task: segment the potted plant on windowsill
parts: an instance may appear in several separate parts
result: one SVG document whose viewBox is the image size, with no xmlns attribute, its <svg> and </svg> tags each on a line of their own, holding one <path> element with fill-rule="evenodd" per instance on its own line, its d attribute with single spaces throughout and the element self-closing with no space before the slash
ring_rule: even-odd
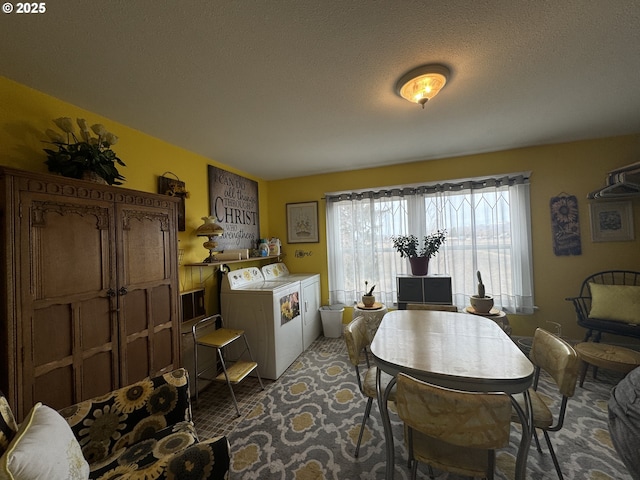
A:
<svg viewBox="0 0 640 480">
<path fill-rule="evenodd" d="M 444 242 L 446 238 L 446 230 L 437 230 L 436 232 L 425 236 L 421 245 L 416 235 L 400 235 L 391 237 L 392 239 L 394 248 L 399 252 L 402 258 L 408 258 L 411 266 L 412 275 L 421 276 L 427 275 L 429 259 L 437 253 Z"/>
<path fill-rule="evenodd" d="M 87 180 L 112 185 L 121 185 L 124 178 L 117 169 L 116 164 L 126 166 L 111 148 L 118 141 L 118 137 L 108 132 L 104 126 L 100 124 L 91 125 L 91 132 L 85 119 L 78 118 L 79 135 L 77 138 L 71 118 L 62 117 L 52 121 L 67 135 L 63 135 L 51 129 L 47 129 L 45 133 L 50 139 L 50 143 L 57 147 L 57 151 L 52 149 L 44 149 L 48 157 L 46 161 L 49 171 L 60 174 L 67 177 Z M 91 136 L 92 131 L 98 137 Z"/>
</svg>

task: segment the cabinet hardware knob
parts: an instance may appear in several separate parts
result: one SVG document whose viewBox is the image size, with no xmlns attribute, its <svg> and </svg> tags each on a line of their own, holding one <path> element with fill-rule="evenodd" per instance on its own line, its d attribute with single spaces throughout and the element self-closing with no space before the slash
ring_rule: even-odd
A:
<svg viewBox="0 0 640 480">
<path fill-rule="evenodd" d="M 114 297 L 116 294 L 115 290 L 111 288 L 109 289 L 108 289 L 106 293 L 108 297 Z"/>
<path fill-rule="evenodd" d="M 123 296 L 127 294 L 128 292 L 127 288 L 123 286 L 123 287 L 120 288 L 118 292 L 119 294 L 119 295 Z"/>
</svg>

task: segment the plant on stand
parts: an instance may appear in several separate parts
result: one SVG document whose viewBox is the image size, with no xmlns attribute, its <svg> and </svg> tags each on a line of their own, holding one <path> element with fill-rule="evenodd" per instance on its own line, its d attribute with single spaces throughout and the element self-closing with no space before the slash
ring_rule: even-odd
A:
<svg viewBox="0 0 640 480">
<path fill-rule="evenodd" d="M 446 230 L 437 230 L 436 232 L 425 236 L 421 245 L 416 235 L 404 235 L 392 236 L 393 246 L 400 254 L 402 258 L 408 258 L 411 266 L 412 275 L 422 276 L 427 274 L 429 259 L 437 253 L 446 239 Z"/>
<path fill-rule="evenodd" d="M 494 304 L 494 301 L 492 297 L 485 294 L 485 288 L 480 271 L 477 271 L 477 277 L 478 281 L 477 288 L 477 295 L 472 295 L 470 299 L 471 306 L 472 306 L 476 313 L 486 314 L 490 312 Z"/>
<path fill-rule="evenodd" d="M 375 285 L 374 285 L 368 290 L 367 291 L 368 285 L 368 281 L 365 281 L 365 293 L 362 297 L 362 302 L 365 307 L 371 307 L 374 305 L 375 301 L 375 297 L 373 294 L 373 290 L 375 289 Z"/>
<path fill-rule="evenodd" d="M 74 125 L 70 117 L 62 117 L 52 121 L 67 135 L 62 135 L 54 130 L 48 128 L 45 132 L 50 139 L 50 143 L 56 146 L 58 150 L 44 149 L 48 157 L 46 161 L 49 171 L 73 178 L 90 180 L 111 185 L 121 185 L 125 177 L 118 172 L 116 165 L 126 166 L 111 148 L 118 140 L 117 136 L 107 131 L 103 125 L 99 124 L 92 125 L 90 129 L 85 119 L 78 118 L 76 122 L 79 128 L 80 140 L 76 135 Z M 98 136 L 93 138 L 91 131 Z"/>
</svg>

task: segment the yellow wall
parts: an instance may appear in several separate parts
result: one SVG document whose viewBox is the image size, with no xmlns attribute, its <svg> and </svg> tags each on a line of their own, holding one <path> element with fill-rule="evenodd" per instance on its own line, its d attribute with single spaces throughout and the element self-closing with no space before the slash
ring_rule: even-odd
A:
<svg viewBox="0 0 640 480">
<path fill-rule="evenodd" d="M 532 335 L 537 326 L 552 328 L 546 321 L 561 323 L 563 335 L 578 339 L 583 338 L 584 330 L 577 326 L 571 304 L 563 299 L 577 295 L 582 280 L 589 274 L 608 269 L 640 270 L 640 233 L 636 233 L 636 240 L 631 242 L 592 243 L 590 237 L 589 202 L 586 197 L 589 192 L 604 186 L 606 172 L 640 160 L 640 135 L 629 136 L 521 149 L 361 170 L 274 181 L 269 183 L 269 215 L 272 232 L 286 240 L 285 203 L 291 202 L 319 201 L 320 244 L 304 244 L 304 249 L 313 253 L 310 257 L 294 258 L 294 251 L 301 246 L 283 244 L 287 263 L 293 271 L 320 271 L 322 275 L 322 298 L 325 302 L 328 297 L 325 225 L 325 203 L 321 200 L 325 192 L 381 187 L 406 183 L 424 182 L 525 171 L 532 171 L 531 194 L 535 302 L 539 310 L 532 316 L 509 316 L 515 335 Z M 578 197 L 582 242 L 582 256 L 556 257 L 553 253 L 549 206 L 550 198 L 564 192 Z M 640 198 L 633 199 L 636 232 L 640 225 Z M 348 321 L 352 311 L 346 309 L 343 321 Z M 628 338 L 615 341 L 628 342 Z"/>
<path fill-rule="evenodd" d="M 534 316 L 510 316 L 515 335 L 531 335 L 537 326 L 545 326 L 547 320 L 562 323 L 565 336 L 581 338 L 584 333 L 576 324 L 571 305 L 563 299 L 576 294 L 582 279 L 590 273 L 613 268 L 640 270 L 640 239 L 631 242 L 593 243 L 590 239 L 589 204 L 587 193 L 604 185 L 606 171 L 640 160 L 640 135 L 611 138 L 514 150 L 393 166 L 267 182 L 158 139 L 24 86 L 0 77 L 0 164 L 35 171 L 46 171 L 44 151 L 45 129 L 53 126 L 51 120 L 60 116 L 85 117 L 90 124 L 102 123 L 121 139 L 114 149 L 127 165 L 121 172 L 127 177 L 126 188 L 156 192 L 157 176 L 171 170 L 185 182 L 192 196 L 186 202 L 187 231 L 179 233 L 180 247 L 185 250 L 185 263 L 199 261 L 207 255 L 199 239 L 193 236 L 193 231 L 200 223 L 200 217 L 208 214 L 208 190 L 206 166 L 211 164 L 258 181 L 260 196 L 261 236 L 281 238 L 287 264 L 293 272 L 320 272 L 322 280 L 322 302 L 328 301 L 324 192 L 377 187 L 524 171 L 532 171 L 531 191 L 535 300 L 539 310 Z M 550 198 L 563 192 L 576 195 L 579 200 L 583 255 L 571 257 L 555 257 L 552 250 L 549 204 Z M 286 244 L 286 203 L 318 201 L 320 242 L 312 244 Z M 199 280 L 199 269 L 182 268 L 179 276 L 183 289 L 192 288 Z M 636 230 L 640 224 L 640 200 L 633 199 Z M 209 312 L 218 311 L 215 299 L 209 298 Z M 210 294 L 216 286 L 209 280 L 207 286 Z M 351 318 L 347 309 L 344 320 Z"/>
<path fill-rule="evenodd" d="M 0 76 L 0 164 L 29 171 L 47 172 L 43 148 L 51 148 L 42 141 L 49 140 L 44 133 L 47 128 L 58 130 L 52 120 L 59 117 L 85 118 L 89 124 L 102 123 L 111 132 L 120 137 L 113 149 L 127 166 L 118 169 L 126 177 L 125 188 L 157 193 L 157 177 L 168 171 L 175 173 L 185 183 L 191 197 L 186 200 L 186 232 L 179 232 L 179 247 L 185 251 L 183 263 L 199 262 L 207 256 L 207 251 L 202 247 L 203 239 L 194 236 L 193 231 L 202 223 L 201 217 L 209 215 L 207 168 L 210 164 L 258 181 L 261 236 L 267 236 L 269 229 L 269 219 L 266 213 L 268 184 L 262 180 L 246 173 L 173 145 L 89 111 L 80 108 Z M 180 268 L 180 281 L 182 290 L 193 288 L 200 278 L 198 269 Z M 217 312 L 217 300 L 214 295 L 208 295 L 209 312 Z M 208 268 L 203 277 L 208 279 L 208 294 L 215 289 L 210 277 L 212 269 Z"/>
</svg>

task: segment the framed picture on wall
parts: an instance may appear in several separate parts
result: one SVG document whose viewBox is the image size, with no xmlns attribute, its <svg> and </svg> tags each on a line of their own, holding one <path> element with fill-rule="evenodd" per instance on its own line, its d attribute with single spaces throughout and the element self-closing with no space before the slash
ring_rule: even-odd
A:
<svg viewBox="0 0 640 480">
<path fill-rule="evenodd" d="M 634 239 L 633 213 L 632 202 L 628 201 L 614 202 L 604 201 L 590 203 L 591 231 L 592 242 L 625 241 L 630 241 Z"/>
<path fill-rule="evenodd" d="M 288 243 L 319 243 L 318 220 L 318 201 L 311 201 L 313 202 L 293 203 L 286 204 L 287 232 L 287 239 Z"/>
</svg>

